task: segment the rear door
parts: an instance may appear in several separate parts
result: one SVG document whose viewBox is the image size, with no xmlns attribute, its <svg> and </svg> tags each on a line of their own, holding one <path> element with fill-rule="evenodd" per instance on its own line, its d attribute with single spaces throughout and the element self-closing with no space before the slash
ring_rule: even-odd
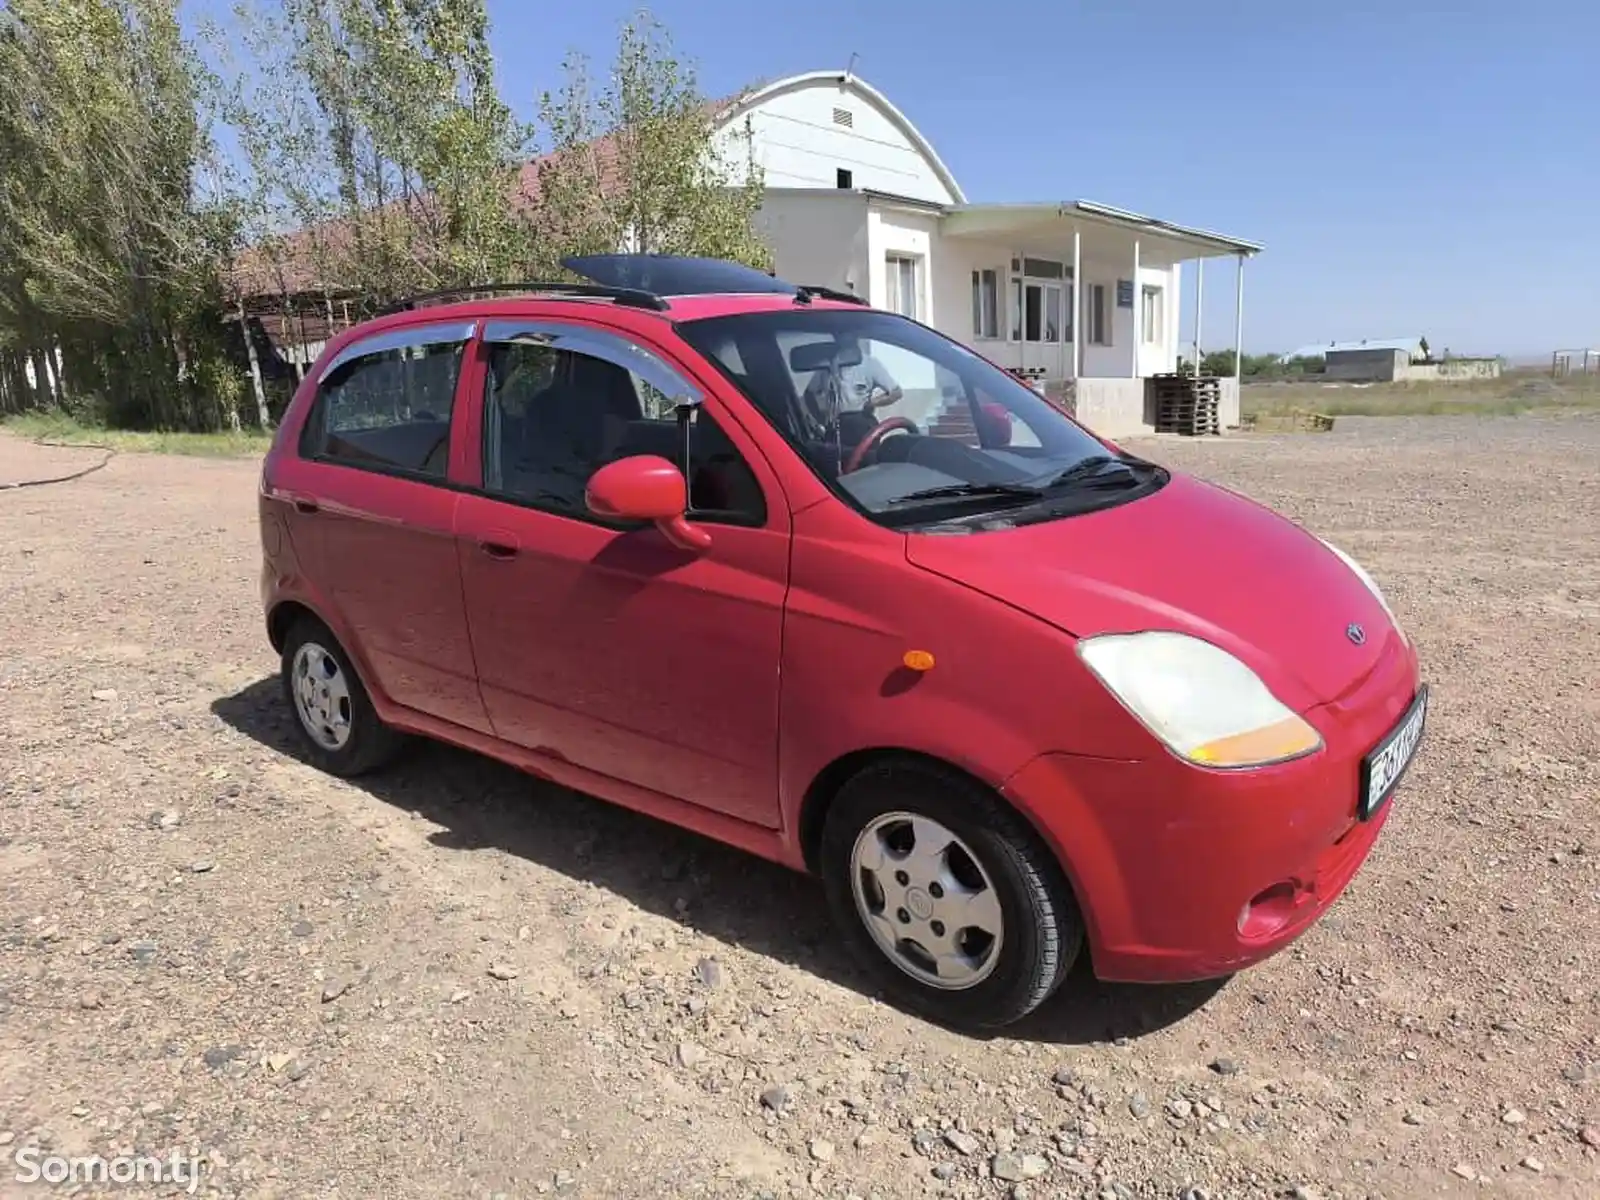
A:
<svg viewBox="0 0 1600 1200">
<path fill-rule="evenodd" d="M 464 419 L 455 400 L 476 322 L 456 320 L 406 326 L 354 341 L 322 369 L 314 403 L 301 434 L 293 478 L 284 477 L 284 487 L 296 494 L 296 551 L 312 555 L 307 572 L 375 677 L 369 681 L 395 703 L 485 733 L 490 728 L 478 691 L 454 542 L 455 515 L 461 496 L 448 479 L 454 444 Z"/>
<path fill-rule="evenodd" d="M 498 736 L 614 779 L 772 828 L 779 825 L 777 782 L 778 680 L 789 557 L 789 511 L 770 467 L 740 428 L 708 398 L 685 428 L 679 424 L 675 401 L 702 394 L 678 369 L 630 337 L 585 324 L 542 319 L 488 321 L 482 340 L 482 493 L 463 496 L 458 516 L 461 573 L 484 701 Z M 603 522 L 584 508 L 584 484 L 599 466 L 631 454 L 656 454 L 678 463 L 690 478 L 690 518 L 711 532 L 711 546 L 695 553 L 676 549 L 654 528 Z"/>
</svg>

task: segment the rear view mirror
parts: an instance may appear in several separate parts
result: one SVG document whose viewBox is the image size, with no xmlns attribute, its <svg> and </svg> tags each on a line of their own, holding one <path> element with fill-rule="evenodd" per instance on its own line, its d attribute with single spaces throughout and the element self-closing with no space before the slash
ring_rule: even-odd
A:
<svg viewBox="0 0 1600 1200">
<path fill-rule="evenodd" d="M 709 532 L 686 521 L 687 489 L 683 475 L 671 461 L 656 455 L 636 455 L 617 460 L 599 469 L 589 478 L 585 495 L 586 507 L 602 518 L 651 521 L 671 543 L 684 550 L 700 550 L 710 545 Z"/>
<path fill-rule="evenodd" d="M 801 344 L 789 352 L 790 369 L 797 373 L 807 373 L 838 367 L 859 365 L 864 359 L 859 343 L 851 342 L 841 345 L 830 340 Z"/>
</svg>

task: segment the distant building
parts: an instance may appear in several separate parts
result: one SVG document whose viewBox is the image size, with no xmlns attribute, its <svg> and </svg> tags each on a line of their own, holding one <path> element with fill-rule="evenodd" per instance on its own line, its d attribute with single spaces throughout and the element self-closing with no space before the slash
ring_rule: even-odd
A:
<svg viewBox="0 0 1600 1200">
<path fill-rule="evenodd" d="M 1325 364 L 1323 375 L 1325 379 L 1349 382 L 1389 382 L 1450 381 L 1499 377 L 1502 365 L 1498 357 L 1458 357 L 1446 353 L 1435 361 L 1422 338 L 1392 338 L 1328 343 L 1301 347 L 1280 357 L 1281 364 L 1300 359 L 1321 358 Z"/>
</svg>

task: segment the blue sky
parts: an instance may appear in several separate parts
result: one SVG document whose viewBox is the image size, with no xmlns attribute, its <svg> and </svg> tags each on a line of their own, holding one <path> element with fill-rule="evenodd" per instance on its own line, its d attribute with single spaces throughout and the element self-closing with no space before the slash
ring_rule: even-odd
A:
<svg viewBox="0 0 1600 1200">
<path fill-rule="evenodd" d="M 1093 199 L 1266 244 L 1246 270 L 1246 350 L 1280 350 L 1319 340 L 1426 335 L 1433 349 L 1523 355 L 1600 342 L 1600 242 L 1591 215 L 1600 205 L 1600 7 L 1587 0 L 1458 0 L 1450 6 L 1361 0 L 1108 0 L 1092 5 L 1049 0 L 854 0 L 762 4 L 757 0 L 661 0 L 650 7 L 698 69 L 704 92 L 720 96 L 760 79 L 847 64 L 888 96 L 932 142 L 973 201 Z M 488 0 L 502 91 L 530 119 L 539 90 L 558 85 L 560 58 L 577 48 L 599 69 L 609 63 L 619 26 L 638 3 Z M 1232 342 L 1233 264 L 1218 261 L 1207 274 L 1205 326 L 1209 348 Z M 1185 282 L 1185 336 L 1192 327 L 1192 274 Z M 222 0 L 188 0 L 190 10 L 222 7 Z"/>
</svg>

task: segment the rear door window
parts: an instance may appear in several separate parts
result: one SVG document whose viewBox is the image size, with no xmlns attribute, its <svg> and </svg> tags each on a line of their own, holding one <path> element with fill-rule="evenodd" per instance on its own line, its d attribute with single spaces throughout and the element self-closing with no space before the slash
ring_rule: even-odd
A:
<svg viewBox="0 0 1600 1200">
<path fill-rule="evenodd" d="M 300 443 L 302 457 L 384 472 L 443 479 L 447 473 L 451 424 L 455 395 L 471 323 L 414 327 L 352 343 L 326 369 Z"/>
</svg>

